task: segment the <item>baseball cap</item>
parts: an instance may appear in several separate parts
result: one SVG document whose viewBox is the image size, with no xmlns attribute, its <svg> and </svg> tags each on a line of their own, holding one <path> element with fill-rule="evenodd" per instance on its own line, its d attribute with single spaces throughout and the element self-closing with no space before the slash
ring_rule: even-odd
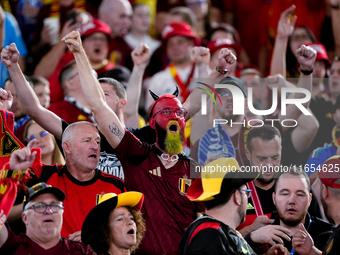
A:
<svg viewBox="0 0 340 255">
<path fill-rule="evenodd" d="M 181 35 L 186 37 L 191 38 L 195 40 L 195 45 L 198 45 L 199 43 L 199 39 L 197 35 L 192 30 L 191 26 L 188 24 L 184 22 L 174 22 L 165 26 L 165 27 L 162 32 L 162 40 L 164 41 L 168 40 L 171 36 L 177 35 Z"/>
<path fill-rule="evenodd" d="M 246 87 L 243 81 L 240 79 L 233 76 L 228 76 L 221 79 L 220 84 L 229 84 L 234 85 L 241 89 L 246 99 L 247 98 L 247 94 Z M 215 89 L 218 90 L 222 90 L 220 89 Z"/>
<path fill-rule="evenodd" d="M 24 208 L 27 204 L 27 203 L 34 199 L 36 197 L 42 194 L 49 193 L 53 194 L 54 195 L 61 201 L 63 201 L 65 198 L 66 197 L 64 192 L 60 189 L 47 184 L 45 182 L 41 182 L 29 188 L 27 192 L 25 204 L 24 202 Z"/>
<path fill-rule="evenodd" d="M 241 172 L 240 167 L 236 159 L 231 157 L 232 158 L 220 158 L 211 162 L 202 168 L 201 173 L 201 178 L 197 179 L 192 183 L 188 189 L 187 193 L 187 197 L 192 201 L 209 201 L 215 199 L 217 195 L 222 194 L 226 196 L 248 182 L 254 180 L 258 176 L 259 172 Z M 213 169 L 216 171 L 211 171 Z"/>
<path fill-rule="evenodd" d="M 83 37 L 88 36 L 96 32 L 101 32 L 108 36 L 110 39 L 111 37 L 111 28 L 104 22 L 100 20 L 94 19 L 95 20 L 90 20 L 90 21 L 84 24 L 80 27 L 80 31 L 81 37 Z"/>
<path fill-rule="evenodd" d="M 84 243 L 88 244 L 94 248 L 93 237 L 94 229 L 96 229 L 107 217 L 115 208 L 122 207 L 130 207 L 135 209 L 140 210 L 143 204 L 144 199 L 144 195 L 142 193 L 133 191 L 128 191 L 130 192 L 125 192 L 118 195 L 114 193 L 109 193 L 102 195 L 100 195 L 97 201 L 97 205 L 90 211 L 86 217 L 82 227 L 81 234 L 81 238 Z"/>
<path fill-rule="evenodd" d="M 211 55 L 218 50 L 224 48 L 233 48 L 236 52 L 236 57 L 238 57 L 240 55 L 242 48 L 240 45 L 233 43 L 231 39 L 227 38 L 218 38 L 208 44 L 208 47 L 210 51 Z"/>
<path fill-rule="evenodd" d="M 316 42 L 312 42 L 314 43 L 309 43 L 305 45 L 308 46 L 314 49 L 317 53 L 316 60 L 321 60 L 325 61 L 327 68 L 331 66 L 331 62 L 328 57 L 327 52 L 324 45 L 322 43 Z"/>
<path fill-rule="evenodd" d="M 321 169 L 318 173 L 318 175 L 323 184 L 330 187 L 340 189 L 340 184 L 334 183 L 336 180 L 340 179 L 340 155 L 335 155 L 337 156 L 333 156 L 328 159 L 321 165 Z"/>
</svg>

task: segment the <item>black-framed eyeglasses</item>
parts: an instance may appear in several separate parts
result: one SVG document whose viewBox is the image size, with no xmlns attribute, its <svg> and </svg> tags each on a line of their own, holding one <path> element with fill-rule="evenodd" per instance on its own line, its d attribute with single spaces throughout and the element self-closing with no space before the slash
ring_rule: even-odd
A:
<svg viewBox="0 0 340 255">
<path fill-rule="evenodd" d="M 50 132 L 47 131 L 43 131 L 41 132 L 37 135 L 41 138 L 42 138 L 48 134 Z M 27 136 L 26 138 L 27 143 L 28 142 L 36 138 L 38 136 L 35 135 L 31 135 L 33 136 Z"/>
<path fill-rule="evenodd" d="M 179 108 L 166 107 L 159 111 L 154 114 L 153 117 L 155 117 L 158 113 L 162 113 L 164 117 L 165 116 L 168 117 L 172 116 L 175 111 L 175 113 L 176 117 L 180 118 L 184 118 L 187 115 L 188 111 L 184 108 L 177 107 Z"/>
<path fill-rule="evenodd" d="M 64 208 L 64 207 L 63 203 L 59 202 L 61 203 L 54 203 L 50 204 L 40 203 L 35 204 L 25 209 L 25 211 L 29 209 L 33 209 L 36 213 L 41 213 L 41 214 L 46 212 L 46 211 L 49 206 L 53 213 L 57 213 Z"/>
<path fill-rule="evenodd" d="M 249 197 L 250 199 L 251 194 L 251 190 L 247 189 L 237 189 L 240 191 L 245 191 L 245 193 L 248 199 Z"/>
</svg>

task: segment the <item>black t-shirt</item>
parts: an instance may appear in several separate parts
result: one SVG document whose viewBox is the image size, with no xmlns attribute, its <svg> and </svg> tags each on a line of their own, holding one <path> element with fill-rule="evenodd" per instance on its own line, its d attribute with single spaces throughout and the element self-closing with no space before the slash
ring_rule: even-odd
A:
<svg viewBox="0 0 340 255">
<path fill-rule="evenodd" d="M 120 162 L 116 156 L 113 149 L 103 134 L 99 132 L 101 138 L 101 142 L 100 147 L 101 145 L 100 159 L 97 168 L 102 171 L 107 173 L 112 174 L 120 178 L 124 181 L 124 174 L 123 169 Z M 156 134 L 154 130 L 148 125 L 142 128 L 126 128 L 143 142 L 150 144 L 156 143 Z M 62 132 L 66 129 L 69 124 L 62 120 Z M 61 142 L 59 139 L 56 139 L 59 148 L 62 152 Z"/>
<path fill-rule="evenodd" d="M 232 229 L 227 225 L 207 215 L 204 215 L 193 222 L 185 231 L 182 237 L 179 245 L 180 247 L 179 255 L 191 255 L 196 254 L 214 255 L 218 254 L 222 255 L 245 254 L 252 255 L 256 254 L 253 251 L 241 235 L 241 234 Z"/>
<path fill-rule="evenodd" d="M 312 238 L 314 242 L 315 247 L 321 250 L 325 247 L 327 242 L 332 234 L 334 229 L 334 225 L 323 220 L 319 218 L 312 216 L 307 212 L 306 219 L 304 225 L 306 229 Z M 245 239 L 254 250 L 258 254 L 264 254 L 270 247 L 270 245 L 266 244 L 265 245 L 259 244 L 253 242 L 250 237 L 250 233 L 244 237 Z M 292 249 L 292 241 L 288 241 L 284 239 L 282 239 L 284 241 L 284 245 L 290 252 Z M 277 216 L 272 224 L 273 225 L 280 225 L 280 218 Z"/>
<path fill-rule="evenodd" d="M 336 255 L 340 254 L 340 225 L 334 229 L 333 233 L 329 239 L 323 250 L 323 254 L 328 255 Z"/>
<path fill-rule="evenodd" d="M 277 215 L 276 208 L 273 202 L 272 195 L 274 191 L 274 186 L 267 190 L 265 190 L 255 186 L 259 197 L 262 208 L 264 214 L 268 216 L 268 218 L 274 219 Z M 254 206 L 254 203 L 251 197 L 248 200 L 248 202 L 245 222 L 238 226 L 238 230 L 252 224 L 256 218 L 256 214 Z M 322 218 L 321 213 L 320 205 L 318 203 L 316 195 L 313 189 L 313 187 L 311 191 L 312 195 L 312 198 L 308 211 L 310 215 L 320 218 Z"/>
</svg>

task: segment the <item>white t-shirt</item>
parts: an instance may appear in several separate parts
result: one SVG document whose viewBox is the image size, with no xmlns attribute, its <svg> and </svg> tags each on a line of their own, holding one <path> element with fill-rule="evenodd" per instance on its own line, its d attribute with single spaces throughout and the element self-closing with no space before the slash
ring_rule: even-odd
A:
<svg viewBox="0 0 340 255">
<path fill-rule="evenodd" d="M 160 42 L 147 35 L 146 34 L 140 42 L 135 36 L 130 33 L 123 38 L 129 44 L 132 49 L 134 49 L 141 43 L 143 43 L 149 46 L 151 54 L 160 46 Z"/>
</svg>

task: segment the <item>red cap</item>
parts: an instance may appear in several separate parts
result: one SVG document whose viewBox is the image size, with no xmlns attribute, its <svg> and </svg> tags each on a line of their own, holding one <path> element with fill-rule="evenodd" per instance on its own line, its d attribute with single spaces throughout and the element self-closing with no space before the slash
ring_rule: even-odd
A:
<svg viewBox="0 0 340 255">
<path fill-rule="evenodd" d="M 239 44 L 235 44 L 228 38 L 218 38 L 208 44 L 208 47 L 210 51 L 211 55 L 216 51 L 222 48 L 231 48 L 235 49 L 237 57 L 240 55 L 242 48 Z"/>
<path fill-rule="evenodd" d="M 168 40 L 171 36 L 177 35 L 181 35 L 187 37 L 192 38 L 195 40 L 195 44 L 198 45 L 199 43 L 199 39 L 197 35 L 193 32 L 191 27 L 189 24 L 182 22 L 175 22 L 167 25 L 165 27 L 162 32 L 162 40 L 164 41 Z"/>
<path fill-rule="evenodd" d="M 90 35 L 96 32 L 101 32 L 108 36 L 110 39 L 111 35 L 111 28 L 104 22 L 100 20 L 95 20 L 97 19 L 93 20 L 92 20 L 84 24 L 80 27 L 80 31 L 81 37 L 89 36 Z"/>
<path fill-rule="evenodd" d="M 340 156 L 337 155 L 330 158 L 323 163 L 319 172 L 318 173 L 319 177 L 323 184 L 327 186 L 340 189 L 340 184 L 334 183 L 336 180 L 340 179 Z"/>
<path fill-rule="evenodd" d="M 318 42 L 312 42 L 314 43 L 309 43 L 305 45 L 313 48 L 317 53 L 316 60 L 322 60 L 326 62 L 327 67 L 329 67 L 331 66 L 331 62 L 328 57 L 327 52 L 324 45 Z"/>
</svg>

